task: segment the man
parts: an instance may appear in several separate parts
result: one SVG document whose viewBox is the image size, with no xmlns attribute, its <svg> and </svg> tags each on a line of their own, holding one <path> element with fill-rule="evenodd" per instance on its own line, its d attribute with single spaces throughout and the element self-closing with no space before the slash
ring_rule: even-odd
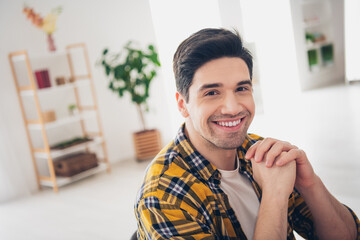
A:
<svg viewBox="0 0 360 240">
<path fill-rule="evenodd" d="M 185 120 L 174 140 L 163 149 L 149 166 L 135 206 L 135 212 L 138 223 L 138 239 L 294 239 L 293 230 L 308 239 L 360 239 L 359 220 L 351 210 L 338 202 L 327 190 L 319 178 L 314 172 L 304 152 L 289 143 L 269 138 L 265 139 L 253 134 L 247 134 L 248 128 L 254 116 L 255 106 L 252 94 L 252 56 L 243 46 L 239 35 L 223 29 L 203 29 L 182 42 L 175 53 L 173 64 L 177 88 L 176 97 L 178 108 Z"/>
</svg>

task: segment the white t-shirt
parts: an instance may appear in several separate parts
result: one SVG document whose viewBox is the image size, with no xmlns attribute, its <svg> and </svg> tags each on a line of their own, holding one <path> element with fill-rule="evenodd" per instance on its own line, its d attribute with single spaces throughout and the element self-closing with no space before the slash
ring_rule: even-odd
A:
<svg viewBox="0 0 360 240">
<path fill-rule="evenodd" d="M 248 239 L 252 239 L 253 238 L 256 222 L 260 204 L 257 196 L 248 178 L 239 172 L 239 164 L 237 160 L 237 169 L 229 171 L 225 170 L 219 170 L 222 176 L 220 186 L 223 191 L 227 194 L 231 207 L 232 207 L 243 230 Z"/>
</svg>

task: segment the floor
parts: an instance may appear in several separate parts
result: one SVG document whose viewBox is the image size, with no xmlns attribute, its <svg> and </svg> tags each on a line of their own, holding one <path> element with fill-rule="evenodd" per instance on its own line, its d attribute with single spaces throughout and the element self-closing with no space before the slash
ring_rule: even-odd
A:
<svg viewBox="0 0 360 240">
<path fill-rule="evenodd" d="M 75 239 L 79 240 L 84 239 L 129 239 L 136 228 L 136 223 L 133 212 L 133 205 L 137 190 L 140 185 L 147 162 L 138 163 L 132 160 L 114 164 L 112 174 L 102 173 L 71 185 L 61 188 L 58 194 L 53 193 L 49 188 L 30 197 L 21 199 L 0 205 L 0 239 L 12 240 L 17 239 L 50 239 L 54 240 Z M 283 110 L 256 116 L 252 129 L 264 136 L 271 136 L 289 141 L 305 150 L 316 172 L 321 178 L 332 194 L 345 204 L 349 206 L 360 216 L 360 109 L 360 84 L 352 84 L 325 88 L 302 93 L 297 102 L 292 102 L 290 107 L 283 106 Z"/>
</svg>

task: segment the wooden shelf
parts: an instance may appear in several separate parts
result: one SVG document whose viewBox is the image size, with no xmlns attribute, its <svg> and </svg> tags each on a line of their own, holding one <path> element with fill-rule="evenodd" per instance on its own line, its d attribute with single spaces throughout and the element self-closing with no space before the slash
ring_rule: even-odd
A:
<svg viewBox="0 0 360 240">
<path fill-rule="evenodd" d="M 76 82 L 72 83 L 68 83 L 61 85 L 56 85 L 48 88 L 36 89 L 37 93 L 39 94 L 54 93 L 58 91 L 71 90 L 75 88 L 75 87 L 79 87 L 90 84 L 89 79 L 82 79 L 80 80 L 76 80 Z M 26 97 L 33 97 L 34 95 L 34 90 L 32 89 L 24 88 L 24 90 L 21 90 L 21 96 Z"/>
<path fill-rule="evenodd" d="M 85 178 L 98 173 L 103 172 L 107 169 L 107 165 L 104 163 L 98 163 L 100 164 L 96 167 L 85 171 L 75 175 L 71 177 L 61 177 L 57 176 L 56 179 L 56 183 L 58 187 L 64 186 L 66 185 Z M 50 180 L 41 180 L 40 183 L 43 186 L 50 187 L 54 187 L 54 185 L 52 181 Z"/>
<path fill-rule="evenodd" d="M 85 120 L 94 117 L 96 117 L 95 113 L 86 112 L 88 113 L 77 114 L 73 116 L 70 116 L 59 119 L 53 122 L 45 123 L 44 125 L 46 130 L 57 128 L 63 126 L 67 124 L 78 122 L 82 120 Z M 41 130 L 42 128 L 42 124 L 38 121 L 31 121 L 30 123 L 29 121 L 28 128 L 31 130 Z M 31 122 L 35 122 L 36 123 L 31 123 Z"/>
<path fill-rule="evenodd" d="M 39 189 L 43 186 L 51 186 L 56 193 L 59 187 L 81 179 L 99 172 L 106 170 L 110 173 L 111 170 L 107 155 L 107 151 L 98 110 L 94 84 L 91 73 L 91 69 L 85 44 L 81 43 L 71 45 L 67 47 L 65 52 L 59 52 L 36 56 L 29 57 L 27 51 L 21 51 L 13 52 L 8 55 L 10 65 L 17 91 L 19 103 L 21 108 L 23 121 L 26 128 L 26 135 L 31 153 L 34 168 Z M 90 147 L 94 152 L 101 151 L 103 160 L 98 167 L 88 170 L 69 178 L 56 176 L 54 165 L 54 159 L 74 153 L 82 151 L 89 150 Z M 60 150 L 48 150 L 49 142 L 59 141 L 65 136 L 54 139 L 55 135 L 48 134 L 47 130 L 61 127 L 72 123 L 80 123 L 69 127 L 73 127 L 76 131 L 82 130 L 80 136 L 86 136 L 93 137 L 93 140 L 79 144 Z M 77 114 L 70 116 L 64 116 L 63 114 L 55 121 L 46 123 L 41 121 L 41 116 L 48 107 L 55 105 L 64 111 L 68 109 L 67 102 L 62 101 L 64 95 L 71 96 L 75 99 L 74 103 L 77 107 Z M 75 81 L 70 83 L 68 82 L 62 85 L 55 85 L 55 81 L 51 81 L 52 87 L 39 89 L 34 74 L 35 69 L 47 69 L 54 76 L 60 76 L 66 79 L 74 79 Z M 40 131 L 42 138 L 43 148 L 34 148 L 34 144 L 31 135 L 30 130 L 35 130 Z M 35 104 L 31 116 L 38 116 L 37 119 L 28 119 L 25 110 L 29 110 L 29 105 L 23 104 L 30 100 Z M 90 118 L 96 120 L 97 126 L 96 132 L 87 128 L 85 120 Z M 90 105 L 83 106 L 81 96 L 82 92 L 92 100 Z M 42 106 L 41 102 L 49 96 L 54 97 L 54 101 L 45 102 L 50 106 Z M 83 66 L 87 69 L 80 71 L 75 71 L 76 66 Z M 48 173 L 40 173 L 39 169 L 48 169 Z M 81 54 L 80 58 L 75 57 L 76 53 Z M 57 103 L 65 103 L 59 107 Z M 63 130 L 59 128 L 58 135 Z M 81 57 L 84 61 L 81 65 Z M 39 142 L 42 139 L 34 139 Z M 54 138 L 49 141 L 49 137 Z M 77 49 L 82 51 L 75 51 Z"/>
<path fill-rule="evenodd" d="M 60 150 L 52 150 L 50 151 L 50 155 L 52 158 L 53 159 L 73 153 L 85 150 L 90 147 L 94 147 L 94 146 L 102 144 L 104 141 L 101 137 L 97 137 L 90 141 L 84 143 L 78 144 L 74 146 L 70 147 Z M 42 159 L 46 159 L 48 158 L 48 154 L 45 152 L 35 152 L 35 157 L 38 158 Z"/>
</svg>

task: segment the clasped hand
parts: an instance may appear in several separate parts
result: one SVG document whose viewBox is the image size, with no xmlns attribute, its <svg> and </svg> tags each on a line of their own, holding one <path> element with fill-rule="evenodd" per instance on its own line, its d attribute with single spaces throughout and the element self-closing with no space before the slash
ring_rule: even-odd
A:
<svg viewBox="0 0 360 240">
<path fill-rule="evenodd" d="M 263 190 L 272 190 L 276 189 L 282 193 L 289 195 L 294 187 L 301 192 L 303 190 L 312 186 L 315 182 L 316 176 L 310 163 L 304 151 L 287 142 L 271 138 L 267 138 L 257 142 L 252 146 L 250 147 L 245 156 L 246 159 L 250 159 L 252 163 L 255 179 Z"/>
</svg>

